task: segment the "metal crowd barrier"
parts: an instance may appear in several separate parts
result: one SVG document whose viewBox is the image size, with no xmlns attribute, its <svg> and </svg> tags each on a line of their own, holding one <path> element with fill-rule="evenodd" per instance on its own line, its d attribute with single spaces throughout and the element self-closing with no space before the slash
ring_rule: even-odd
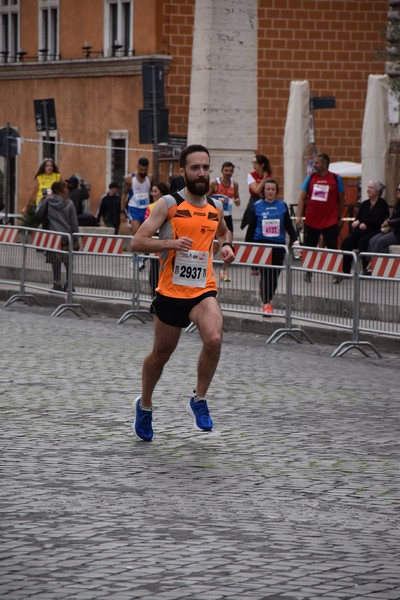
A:
<svg viewBox="0 0 400 600">
<path fill-rule="evenodd" d="M 359 312 L 360 308 L 359 281 L 359 264 L 357 256 L 354 252 L 348 252 L 320 248 L 302 247 L 302 263 L 300 267 L 292 265 L 290 270 L 292 278 L 292 304 L 290 310 L 291 317 L 297 320 L 310 322 L 351 331 L 352 339 L 343 343 L 333 352 L 331 356 L 341 356 L 353 347 L 367 356 L 364 347 L 369 347 L 379 356 L 379 352 L 370 341 L 361 341 L 359 337 Z M 343 261 L 346 256 L 350 262 L 350 273 L 343 273 Z"/>
<path fill-rule="evenodd" d="M 273 317 L 283 321 L 283 326 L 272 333 L 266 342 L 275 343 L 286 335 L 300 343 L 304 338 L 312 343 L 307 333 L 293 322 L 318 324 L 349 331 L 352 338 L 338 347 L 332 355 L 341 356 L 354 347 L 364 353 L 369 346 L 379 357 L 379 353 L 370 342 L 359 341 L 361 332 L 400 336 L 400 255 L 366 255 L 371 258 L 372 276 L 364 275 L 359 265 L 363 255 L 319 248 L 301 247 L 301 259 L 296 259 L 286 246 L 234 242 L 236 259 L 228 268 L 229 282 L 220 278 L 221 260 L 214 260 L 218 287 L 218 298 L 224 314 L 262 316 L 262 303 L 259 289 L 261 268 L 277 269 L 281 271 L 273 301 Z M 158 260 L 157 255 L 130 254 L 130 236 L 79 234 L 64 237 L 68 242 L 68 249 L 60 249 L 60 233 L 20 227 L 0 226 L 0 282 L 17 286 L 20 290 L 6 302 L 5 307 L 17 301 L 40 303 L 32 291 L 52 292 L 64 300 L 51 316 L 57 316 L 68 310 L 88 314 L 74 299 L 88 297 L 131 304 L 131 308 L 123 313 L 118 322 L 134 317 L 143 322 L 153 296 Z M 53 255 L 67 259 L 70 267 L 64 291 L 52 290 L 53 278 L 51 259 Z M 284 253 L 283 266 L 271 264 L 273 248 L 281 248 Z M 350 274 L 343 274 L 343 259 L 347 254 L 350 258 L 352 269 Z M 73 249 L 79 239 L 80 251 Z M 340 283 L 334 283 L 337 277 L 342 278 Z"/>
<path fill-rule="evenodd" d="M 360 304 L 359 331 L 377 334 L 383 334 L 393 336 L 400 336 L 400 255 L 388 254 L 377 254 L 361 253 L 359 257 L 360 261 L 364 258 L 366 263 L 370 265 L 368 274 L 360 270 L 359 285 Z M 369 311 L 365 310 L 365 302 L 367 298 L 369 303 Z"/>
<path fill-rule="evenodd" d="M 18 285 L 19 292 L 11 296 L 5 304 L 5 308 L 15 302 L 21 301 L 29 305 L 33 302 L 40 305 L 39 299 L 32 293 L 28 293 L 26 289 L 50 292 L 62 297 L 66 301 L 57 307 L 51 316 L 57 316 L 68 310 L 77 314 L 77 309 L 87 314 L 82 306 L 73 302 L 72 284 L 74 265 L 74 258 L 72 238 L 69 234 L 38 229 L 15 226 L 0 226 L 0 242 L 1 250 L 0 273 L 0 282 Z M 53 265 L 56 261 L 59 265 L 60 270 L 68 264 L 68 275 L 61 289 L 54 289 Z M 8 272 L 13 274 L 11 278 L 7 278 Z M 62 249 L 62 240 L 66 241 Z"/>
<path fill-rule="evenodd" d="M 118 322 L 121 323 L 133 316 L 144 323 L 144 319 L 140 316 L 145 312 L 141 308 L 139 303 L 138 280 L 138 257 L 126 251 L 130 248 L 131 236 L 99 235 L 89 234 L 73 234 L 73 240 L 79 240 L 80 252 L 75 252 L 74 273 L 74 279 L 75 295 L 118 302 L 131 302 L 131 309 L 123 313 Z"/>
</svg>

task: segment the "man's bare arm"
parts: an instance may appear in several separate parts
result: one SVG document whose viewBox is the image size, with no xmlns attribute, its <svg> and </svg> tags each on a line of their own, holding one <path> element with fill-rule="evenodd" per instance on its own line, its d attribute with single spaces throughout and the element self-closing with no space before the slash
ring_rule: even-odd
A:
<svg viewBox="0 0 400 600">
<path fill-rule="evenodd" d="M 167 219 L 168 213 L 166 200 L 162 196 L 156 203 L 154 208 L 150 214 L 149 218 L 140 226 L 131 243 L 131 248 L 132 252 L 139 252 L 150 253 L 161 252 L 167 250 L 179 250 L 186 251 L 190 249 L 192 245 L 192 240 L 188 238 L 184 237 L 176 239 L 165 239 L 163 240 L 153 237 Z"/>
<path fill-rule="evenodd" d="M 306 191 L 302 191 L 299 197 L 296 210 L 296 222 L 298 225 L 302 223 L 302 220 L 304 209 L 306 195 Z"/>
</svg>

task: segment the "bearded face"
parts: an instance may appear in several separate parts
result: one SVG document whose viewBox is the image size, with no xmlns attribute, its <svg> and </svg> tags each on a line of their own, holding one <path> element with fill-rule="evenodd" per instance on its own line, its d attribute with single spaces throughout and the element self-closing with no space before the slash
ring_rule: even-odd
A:
<svg viewBox="0 0 400 600">
<path fill-rule="evenodd" d="M 209 188 L 210 178 L 209 176 L 199 176 L 194 179 L 190 179 L 185 172 L 186 188 L 187 186 L 188 191 L 194 195 L 200 196 L 204 195 L 208 192 Z"/>
<path fill-rule="evenodd" d="M 184 169 L 184 173 L 183 173 L 188 191 L 194 195 L 199 196 L 206 195 L 209 189 L 210 177 L 210 169 L 209 158 L 207 154 L 202 152 L 196 152 L 187 156 L 187 163 Z"/>
</svg>

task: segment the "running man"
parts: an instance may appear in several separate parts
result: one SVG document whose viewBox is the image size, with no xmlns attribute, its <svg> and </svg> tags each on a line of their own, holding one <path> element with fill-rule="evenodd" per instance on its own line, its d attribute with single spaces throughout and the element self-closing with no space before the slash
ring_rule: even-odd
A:
<svg viewBox="0 0 400 600">
<path fill-rule="evenodd" d="M 217 177 L 215 180 L 211 181 L 208 196 L 219 199 L 223 203 L 224 215 L 224 219 L 229 230 L 233 233 L 233 222 L 232 213 L 233 205 L 239 206 L 240 204 L 239 189 L 238 182 L 233 179 L 233 175 L 235 166 L 232 162 L 227 161 L 222 164 L 221 173 L 222 177 Z M 227 271 L 227 266 L 224 262 L 221 269 L 221 281 L 228 282 L 230 281 Z"/>
<path fill-rule="evenodd" d="M 182 329 L 192 322 L 197 326 L 202 340 L 202 345 L 197 368 L 197 384 L 187 408 L 193 418 L 195 428 L 204 431 L 212 431 L 213 424 L 205 397 L 217 367 L 221 350 L 223 317 L 217 299 L 216 275 L 213 266 L 213 243 L 215 236 L 221 248 L 221 259 L 228 264 L 234 260 L 232 236 L 223 219 L 223 207 L 220 201 L 207 199 L 206 195 L 209 189 L 210 159 L 208 149 L 201 145 L 191 145 L 182 150 L 180 157 L 180 174 L 184 176 L 186 187 L 178 193 L 160 198 L 150 215 L 137 232 L 132 242 L 132 252 L 160 253 L 160 279 L 151 308 L 154 318 L 154 342 L 152 351 L 144 360 L 142 372 L 142 394 L 133 402 L 134 418 L 132 426 L 133 432 L 140 440 L 149 441 L 153 440 L 152 417 L 152 395 L 163 369 L 177 346 Z M 152 238 L 159 229 L 159 239 Z"/>
<path fill-rule="evenodd" d="M 138 159 L 137 172 L 127 175 L 124 181 L 121 203 L 122 211 L 126 207 L 130 221 L 132 235 L 134 236 L 145 219 L 146 211 L 150 203 L 150 191 L 153 184 L 153 176 L 148 174 L 149 162 L 147 158 L 142 157 Z"/>
</svg>

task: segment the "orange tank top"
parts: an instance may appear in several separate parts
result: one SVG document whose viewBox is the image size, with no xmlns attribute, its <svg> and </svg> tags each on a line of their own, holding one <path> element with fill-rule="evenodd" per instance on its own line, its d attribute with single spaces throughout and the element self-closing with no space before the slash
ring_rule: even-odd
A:
<svg viewBox="0 0 400 600">
<path fill-rule="evenodd" d="M 166 222 L 160 229 L 160 239 L 175 239 L 186 236 L 194 241 L 189 252 L 166 251 L 160 254 L 160 271 L 159 284 L 156 291 L 165 296 L 182 299 L 189 299 L 194 298 L 208 291 L 217 290 L 216 277 L 213 265 L 213 243 L 223 211 L 220 201 L 209 201 L 201 206 L 194 205 L 177 193 L 166 197 L 168 209 L 168 218 Z"/>
</svg>

